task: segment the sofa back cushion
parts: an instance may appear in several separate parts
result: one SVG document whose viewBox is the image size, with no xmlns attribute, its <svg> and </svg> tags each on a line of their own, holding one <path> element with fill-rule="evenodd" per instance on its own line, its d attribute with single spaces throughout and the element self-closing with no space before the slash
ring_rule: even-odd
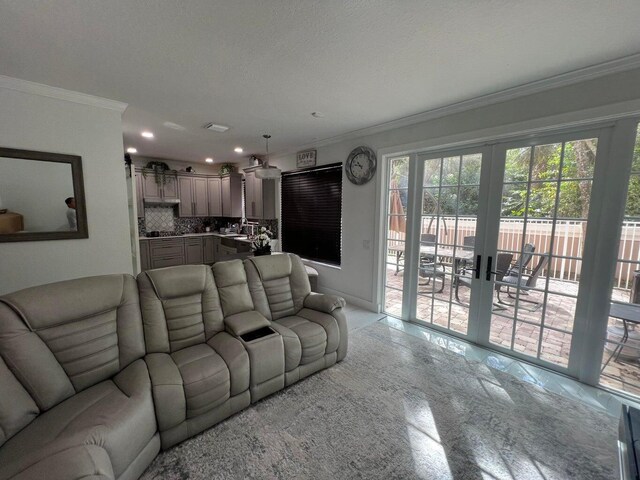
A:
<svg viewBox="0 0 640 480">
<path fill-rule="evenodd" d="M 20 383 L 7 366 L 5 362 L 0 357 L 0 401 L 0 447 L 10 438 L 31 422 L 39 413 L 39 409 L 32 398 L 27 391 Z"/>
<path fill-rule="evenodd" d="M 137 278 L 144 325 L 145 339 L 148 353 L 171 353 L 193 345 L 204 343 L 217 333 L 224 330 L 223 317 L 216 285 L 210 268 L 205 265 L 186 265 L 150 270 L 139 274 Z"/>
<path fill-rule="evenodd" d="M 30 288 L 0 297 L 0 355 L 8 367 L 33 399 L 40 410 L 45 411 L 72 395 L 112 376 L 131 363 L 145 354 L 138 294 L 134 278 L 129 275 L 107 275 L 66 281 Z"/>
<path fill-rule="evenodd" d="M 275 320 L 298 313 L 303 307 L 304 298 L 310 293 L 310 286 L 305 267 L 300 258 L 293 254 L 280 254 L 255 257 L 245 260 L 245 267 L 250 285 L 250 289 L 257 310 L 268 318 Z"/>
<path fill-rule="evenodd" d="M 247 311 L 254 310 L 254 304 L 250 293 L 245 270 L 241 260 L 232 260 L 228 261 L 215 263 L 212 268 L 213 273 L 218 289 L 220 300 L 225 317 Z"/>
</svg>

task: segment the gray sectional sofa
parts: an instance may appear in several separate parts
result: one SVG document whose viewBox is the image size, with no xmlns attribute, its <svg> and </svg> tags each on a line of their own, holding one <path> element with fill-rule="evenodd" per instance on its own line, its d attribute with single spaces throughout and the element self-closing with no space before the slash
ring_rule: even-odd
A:
<svg viewBox="0 0 640 480">
<path fill-rule="evenodd" d="M 71 280 L 27 289 L 0 297 L 0 479 L 137 479 L 158 453 L 208 428 L 270 394 L 343 359 L 347 350 L 347 332 L 343 298 L 311 293 L 304 266 L 296 255 L 284 254 L 218 263 L 211 268 L 203 265 L 171 267 L 143 272 L 136 279 L 128 275 L 111 275 Z"/>
</svg>

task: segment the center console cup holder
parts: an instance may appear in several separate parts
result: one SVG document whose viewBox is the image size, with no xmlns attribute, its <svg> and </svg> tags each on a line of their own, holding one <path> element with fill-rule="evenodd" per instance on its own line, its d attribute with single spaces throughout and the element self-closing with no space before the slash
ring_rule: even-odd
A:
<svg viewBox="0 0 640 480">
<path fill-rule="evenodd" d="M 240 337 L 244 342 L 249 343 L 267 336 L 271 335 L 275 335 L 277 333 L 270 327 L 263 327 L 256 330 L 240 335 Z"/>
</svg>

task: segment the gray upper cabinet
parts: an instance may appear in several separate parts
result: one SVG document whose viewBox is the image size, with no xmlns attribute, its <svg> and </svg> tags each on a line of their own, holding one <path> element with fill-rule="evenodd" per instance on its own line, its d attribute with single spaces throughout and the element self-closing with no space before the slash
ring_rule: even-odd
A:
<svg viewBox="0 0 640 480">
<path fill-rule="evenodd" d="M 264 219 L 272 219 L 276 218 L 275 205 L 276 196 L 275 181 L 271 180 L 263 181 L 255 176 L 255 169 L 261 167 L 253 167 L 244 170 L 245 174 L 245 187 L 246 191 L 245 202 L 246 218 L 259 220 Z"/>
<path fill-rule="evenodd" d="M 208 185 L 207 178 L 202 178 L 193 178 L 193 189 L 194 211 L 194 215 L 201 217 L 205 216 L 209 216 L 208 199 Z"/>
<path fill-rule="evenodd" d="M 207 190 L 208 186 L 207 177 L 200 177 L 178 176 L 178 190 L 180 202 L 179 207 L 179 217 L 203 217 L 209 215 L 208 196 Z"/>
<path fill-rule="evenodd" d="M 222 216 L 223 213 L 222 208 L 222 201 L 221 178 L 213 178 L 211 177 L 207 179 L 208 193 L 209 212 L 209 216 Z"/>
<path fill-rule="evenodd" d="M 155 174 L 152 170 L 147 170 L 140 173 L 143 192 L 143 196 L 146 200 L 159 202 L 163 200 L 173 200 L 178 198 L 177 178 L 168 174 L 164 176 L 164 182 L 157 183 Z"/>
<path fill-rule="evenodd" d="M 222 177 L 222 205 L 223 217 L 242 217 L 242 175 L 234 173 Z"/>
<path fill-rule="evenodd" d="M 178 188 L 180 202 L 179 207 L 179 217 L 190 217 L 194 216 L 193 186 L 191 177 L 185 177 L 181 176 L 178 178 L 178 182 L 179 190 Z"/>
</svg>

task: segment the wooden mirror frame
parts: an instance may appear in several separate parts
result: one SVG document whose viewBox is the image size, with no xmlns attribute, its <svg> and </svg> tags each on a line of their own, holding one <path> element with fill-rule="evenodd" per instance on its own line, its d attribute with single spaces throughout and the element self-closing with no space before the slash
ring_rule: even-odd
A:
<svg viewBox="0 0 640 480">
<path fill-rule="evenodd" d="M 33 232 L 0 234 L 0 242 L 14 242 L 60 240 L 79 239 L 88 238 L 88 230 L 82 166 L 82 161 L 81 156 L 35 151 L 7 148 L 0 147 L 0 157 L 11 158 L 18 160 L 35 160 L 48 162 L 65 163 L 71 166 L 73 188 L 76 205 L 77 230 L 71 231 Z"/>
</svg>

